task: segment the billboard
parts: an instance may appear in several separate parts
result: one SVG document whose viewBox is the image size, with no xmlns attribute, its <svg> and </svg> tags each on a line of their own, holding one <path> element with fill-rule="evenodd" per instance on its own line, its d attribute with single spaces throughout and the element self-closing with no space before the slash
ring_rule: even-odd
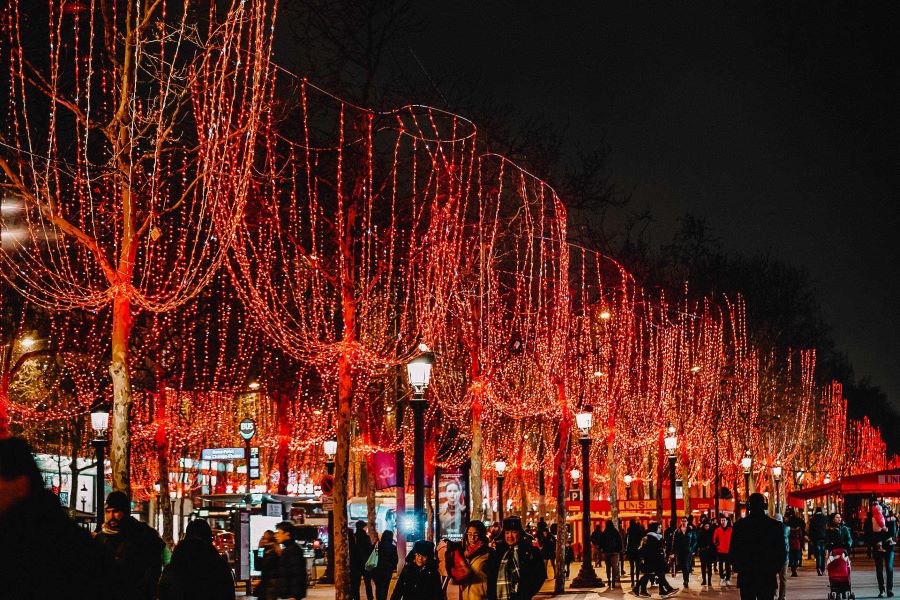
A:
<svg viewBox="0 0 900 600">
<path fill-rule="evenodd" d="M 464 529 L 468 521 L 465 488 L 466 483 L 461 472 L 457 470 L 453 471 L 440 471 L 438 479 L 438 516 L 440 527 L 440 535 L 454 541 L 462 541 L 464 534 Z"/>
</svg>

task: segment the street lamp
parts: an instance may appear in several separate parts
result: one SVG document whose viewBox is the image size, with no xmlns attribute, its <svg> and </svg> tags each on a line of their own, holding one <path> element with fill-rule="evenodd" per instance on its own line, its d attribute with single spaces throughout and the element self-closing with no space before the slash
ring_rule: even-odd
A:
<svg viewBox="0 0 900 600">
<path fill-rule="evenodd" d="M 104 509 L 105 465 L 105 451 L 110 443 L 107 436 L 109 421 L 109 413 L 101 407 L 91 412 L 91 426 L 94 432 L 94 438 L 91 443 L 95 451 L 97 468 L 97 476 L 95 480 L 95 500 L 94 504 L 96 513 L 96 530 L 99 531 L 103 525 L 105 516 Z"/>
<path fill-rule="evenodd" d="M 597 576 L 591 563 L 591 555 L 589 542 L 590 538 L 590 471 L 589 456 L 591 440 L 590 431 L 592 424 L 592 407 L 586 405 L 576 416 L 576 424 L 581 433 L 579 440 L 581 445 L 582 457 L 581 479 L 582 485 L 582 537 L 585 550 L 582 554 L 582 565 L 578 574 L 572 582 L 571 587 L 576 588 L 593 588 L 603 586 L 602 582 Z"/>
<path fill-rule="evenodd" d="M 501 526 L 504 518 L 504 509 L 503 484 L 505 476 L 505 471 L 507 467 L 507 463 L 502 458 L 494 461 L 494 466 L 497 476 L 498 511 L 498 515 Z"/>
<path fill-rule="evenodd" d="M 751 455 L 750 450 L 747 450 L 744 457 L 741 460 L 741 465 L 742 465 L 745 483 L 745 496 L 746 494 L 745 505 L 746 503 L 746 499 L 749 499 L 750 491 L 749 492 L 750 480 L 750 472 L 752 465 L 752 459 Z"/>
<path fill-rule="evenodd" d="M 328 531 L 328 543 L 326 565 L 326 569 L 321 581 L 331 584 L 334 580 L 334 509 L 328 511 L 327 517 Z M 329 476 L 333 476 L 335 467 L 334 461 L 337 450 L 337 441 L 333 439 L 327 439 L 323 441 L 323 450 L 326 457 L 325 463 L 326 471 Z"/>
<path fill-rule="evenodd" d="M 670 482 L 670 513 L 671 527 L 676 527 L 677 525 L 676 484 L 676 461 L 677 437 L 677 432 L 675 426 L 669 423 L 664 441 L 665 448 L 668 454 Z"/>
<path fill-rule="evenodd" d="M 419 353 L 407 363 L 408 381 L 414 392 L 411 404 L 414 416 L 414 453 L 413 462 L 414 484 L 414 513 L 415 531 L 410 537 L 414 540 L 424 539 L 425 507 L 424 492 L 425 488 L 424 427 L 424 412 L 427 405 L 424 393 L 430 382 L 431 371 L 434 360 L 434 355 L 425 344 L 420 344 Z"/>
<path fill-rule="evenodd" d="M 780 484 L 782 473 L 782 468 L 779 464 L 772 467 L 772 473 L 774 478 L 775 486 L 775 510 L 776 514 L 780 514 Z"/>
<path fill-rule="evenodd" d="M 623 478 L 626 488 L 626 500 L 630 500 L 631 494 L 631 485 L 634 478 L 629 474 L 625 474 Z"/>
</svg>

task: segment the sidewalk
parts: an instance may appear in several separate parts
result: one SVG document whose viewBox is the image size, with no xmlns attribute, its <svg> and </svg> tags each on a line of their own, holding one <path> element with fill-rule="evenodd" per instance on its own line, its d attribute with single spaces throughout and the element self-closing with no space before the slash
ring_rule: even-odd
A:
<svg viewBox="0 0 900 600">
<path fill-rule="evenodd" d="M 813 563 L 807 560 L 799 571 L 797 579 L 788 576 L 787 583 L 786 600 L 827 600 L 828 588 L 827 577 L 816 575 Z M 567 588 L 566 593 L 556 596 L 552 595 L 553 581 L 548 581 L 536 598 L 541 600 L 552 598 L 563 600 L 637 600 L 637 596 L 629 592 L 630 586 L 626 578 L 625 589 L 573 590 Z M 739 600 L 740 596 L 736 586 L 722 587 L 718 585 L 718 578 L 713 579 L 717 583 L 710 587 L 700 587 L 699 582 L 699 567 L 692 576 L 689 587 L 680 591 L 674 598 L 681 599 Z M 862 558 L 853 559 L 852 586 L 857 599 L 877 598 L 878 590 L 872 561 Z M 331 600 L 336 596 L 332 585 L 319 585 L 309 589 L 308 600 Z M 679 588 L 682 584 L 681 575 L 667 578 L 671 584 Z M 458 595 L 451 589 L 447 600 L 458 600 Z M 652 600 L 659 598 L 655 588 L 651 588 Z M 573 563 L 572 576 L 579 571 Z M 238 594 L 237 598 L 246 598 L 242 594 Z M 361 597 L 365 600 L 364 592 Z"/>
</svg>

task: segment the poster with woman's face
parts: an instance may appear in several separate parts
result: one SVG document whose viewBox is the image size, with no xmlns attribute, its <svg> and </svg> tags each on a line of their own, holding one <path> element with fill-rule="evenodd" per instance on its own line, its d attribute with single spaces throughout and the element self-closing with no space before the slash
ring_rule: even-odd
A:
<svg viewBox="0 0 900 600">
<path fill-rule="evenodd" d="M 441 472 L 438 481 L 438 505 L 441 535 L 451 540 L 459 541 L 463 539 L 464 528 L 467 521 L 464 482 L 460 472 Z"/>
</svg>

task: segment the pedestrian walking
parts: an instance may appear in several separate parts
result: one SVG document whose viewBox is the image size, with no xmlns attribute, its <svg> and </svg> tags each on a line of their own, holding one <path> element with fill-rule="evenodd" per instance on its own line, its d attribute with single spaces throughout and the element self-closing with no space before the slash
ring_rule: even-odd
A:
<svg viewBox="0 0 900 600">
<path fill-rule="evenodd" d="M 158 600 L 233 600 L 235 596 L 234 580 L 231 570 L 226 562 L 213 545 L 212 531 L 207 521 L 200 519 L 196 519 L 187 524 L 184 539 L 176 546 L 169 563 L 164 569 L 159 581 L 157 594 Z"/>
<path fill-rule="evenodd" d="M 597 524 L 591 534 L 590 539 L 591 555 L 592 563 L 596 568 L 600 568 L 602 560 L 603 533 L 601 525 Z"/>
<path fill-rule="evenodd" d="M 701 525 L 698 535 L 698 552 L 701 568 L 701 575 L 702 581 L 701 586 L 712 586 L 713 566 L 716 560 L 716 548 L 713 542 L 713 533 L 712 524 L 709 520 L 705 520 Z"/>
<path fill-rule="evenodd" d="M 360 600 L 360 587 L 364 585 L 366 600 L 373 600 L 372 581 L 370 574 L 365 571 L 365 564 L 374 549 L 374 545 L 371 540 L 366 529 L 367 524 L 363 521 L 357 521 L 354 534 L 350 538 L 350 569 L 351 599 Z"/>
<path fill-rule="evenodd" d="M 493 600 L 531 600 L 539 591 L 547 577 L 543 562 L 536 548 L 525 540 L 521 520 L 517 517 L 510 517 L 503 520 L 503 540 L 499 543 L 488 565 L 488 599 Z"/>
<path fill-rule="evenodd" d="M 266 530 L 263 534 L 260 540 L 255 561 L 256 570 L 260 571 L 260 580 L 254 591 L 254 595 L 261 600 L 277 600 L 277 589 L 274 582 L 276 574 L 278 557 L 275 547 L 277 543 L 274 536 L 274 532 L 270 530 Z"/>
<path fill-rule="evenodd" d="M 492 553 L 488 540 L 486 528 L 483 522 L 478 520 L 472 520 L 467 525 L 465 537 L 465 544 L 458 555 L 454 556 L 449 569 L 451 577 L 461 589 L 461 600 L 486 600 L 488 596 L 487 588 L 488 572 L 488 566 Z"/>
<path fill-rule="evenodd" d="M 846 550 L 849 555 L 852 546 L 852 537 L 850 529 L 843 522 L 842 515 L 838 512 L 830 514 L 828 525 L 826 529 L 825 548 L 829 552 L 837 548 Z"/>
<path fill-rule="evenodd" d="M 371 574 L 375 587 L 375 592 L 376 600 L 387 600 L 390 583 L 398 563 L 398 559 L 397 548 L 393 538 L 393 531 L 389 529 L 382 532 L 380 539 L 377 545 L 377 557 L 376 566 L 372 569 Z"/>
<path fill-rule="evenodd" d="M 301 549 L 295 541 L 295 529 L 292 523 L 288 521 L 282 521 L 276 525 L 275 538 L 277 544 L 275 548 L 278 558 L 276 580 L 278 592 L 278 599 L 299 600 L 306 597 L 307 589 L 307 569 L 306 560 Z"/>
<path fill-rule="evenodd" d="M 894 557 L 898 531 L 896 518 L 890 510 L 875 504 L 872 511 L 873 515 L 871 526 L 871 538 L 869 543 L 874 563 L 879 592 L 878 597 L 883 597 L 886 591 L 888 597 L 893 597 L 893 575 Z"/>
<path fill-rule="evenodd" d="M 630 582 L 633 588 L 639 575 L 638 571 L 640 564 L 640 548 L 641 542 L 645 534 L 645 532 L 639 523 L 635 520 L 631 520 L 626 532 L 625 541 L 626 555 L 629 565 Z"/>
<path fill-rule="evenodd" d="M 801 563 L 803 542 L 805 535 L 805 524 L 801 518 L 793 511 L 789 511 L 787 521 L 789 529 L 789 567 L 791 571 L 791 577 L 797 577 L 797 570 Z"/>
<path fill-rule="evenodd" d="M 634 592 L 640 597 L 651 597 L 646 588 L 653 577 L 657 578 L 659 585 L 659 594 L 664 598 L 671 596 L 678 590 L 670 585 L 666 579 L 667 564 L 662 536 L 659 532 L 659 523 L 653 522 L 648 525 L 648 530 L 643 539 L 640 547 L 641 565 L 641 574 Z"/>
<path fill-rule="evenodd" d="M 817 573 L 820 577 L 824 574 L 825 570 L 826 546 L 826 539 L 827 519 L 824 514 L 821 507 L 816 507 L 815 511 L 809 522 L 808 534 L 810 549 L 813 554 L 815 560 Z"/>
<path fill-rule="evenodd" d="M 683 584 L 686 589 L 689 585 L 689 576 L 691 569 L 692 555 L 691 550 L 692 540 L 687 519 L 682 519 L 678 527 L 674 532 L 672 538 L 672 551 L 675 561 L 676 569 L 680 568 L 683 576 Z"/>
<path fill-rule="evenodd" d="M 765 514 L 766 500 L 762 494 L 754 493 L 749 496 L 747 503 L 748 515 L 735 524 L 730 542 L 729 556 L 732 568 L 738 573 L 737 585 L 740 591 L 741 600 L 773 600 L 778 584 L 777 575 L 786 562 L 786 551 L 784 526 Z"/>
<path fill-rule="evenodd" d="M 728 517 L 723 515 L 720 527 L 716 528 L 713 534 L 713 541 L 716 551 L 718 561 L 718 569 L 720 580 L 720 585 L 730 585 L 731 581 L 731 562 L 729 556 L 733 530 Z"/>
<path fill-rule="evenodd" d="M 538 532 L 537 542 L 540 549 L 540 554 L 544 564 L 545 573 L 550 573 L 553 571 L 556 554 L 556 538 L 551 534 L 549 530 L 545 529 Z"/>
<path fill-rule="evenodd" d="M 619 581 L 620 577 L 619 572 L 619 556 L 622 550 L 623 545 L 621 536 L 611 519 L 606 521 L 605 528 L 602 535 L 601 546 L 604 561 L 606 568 L 607 582 L 610 588 L 614 588 Z"/>
<path fill-rule="evenodd" d="M 46 598 L 104 598 L 99 589 L 102 582 L 100 549 L 88 532 L 74 523 L 64 511 L 57 496 L 45 488 L 30 446 L 20 438 L 0 438 L 0 574 L 2 578 L 0 597 L 18 600 L 42 600 Z"/>
<path fill-rule="evenodd" d="M 155 530 L 131 516 L 131 501 L 122 491 L 113 491 L 107 497 L 105 503 L 105 520 L 96 538 L 101 547 L 106 573 L 102 579 L 107 587 L 108 596 L 130 600 L 153 600 L 156 595 L 158 582 L 162 571 L 164 543 Z"/>
<path fill-rule="evenodd" d="M 435 557 L 435 546 L 433 542 L 425 540 L 418 540 L 414 545 L 412 550 L 407 557 L 405 565 L 399 576 L 390 600 L 438 600 L 444 597 Z"/>
</svg>

